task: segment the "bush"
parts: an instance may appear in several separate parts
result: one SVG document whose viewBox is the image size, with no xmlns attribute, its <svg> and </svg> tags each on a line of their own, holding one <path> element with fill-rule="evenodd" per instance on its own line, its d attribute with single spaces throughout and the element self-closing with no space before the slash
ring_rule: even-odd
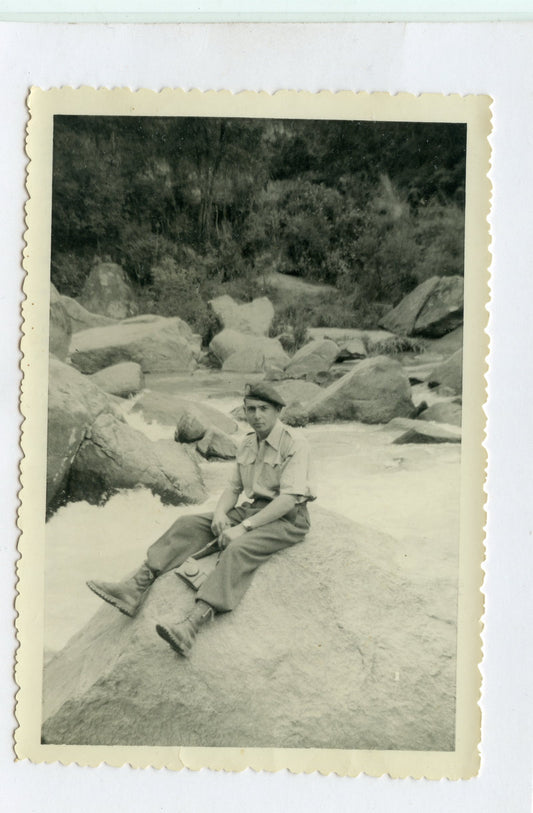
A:
<svg viewBox="0 0 533 813">
<path fill-rule="evenodd" d="M 180 267 L 174 259 L 168 256 L 163 258 L 159 264 L 151 269 L 152 282 L 144 294 L 145 302 L 151 310 L 164 316 L 178 316 L 188 323 L 193 330 L 201 335 L 203 343 L 207 344 L 215 333 L 220 330 L 220 326 L 214 314 L 207 304 L 207 300 L 210 296 L 206 290 L 205 278 L 193 269 Z"/>
<path fill-rule="evenodd" d="M 415 269 L 417 280 L 421 282 L 432 276 L 460 275 L 464 274 L 464 209 L 454 204 L 443 205 L 433 201 L 426 206 L 418 209 L 415 227 L 415 239 L 419 247 L 420 257 Z"/>
<path fill-rule="evenodd" d="M 397 355 L 405 353 L 419 353 L 424 351 L 426 346 L 424 342 L 417 339 L 404 336 L 395 336 L 380 340 L 374 342 L 367 338 L 365 342 L 368 355 L 372 356 L 383 355 Z"/>
<path fill-rule="evenodd" d="M 310 321 L 312 317 L 312 310 L 305 305 L 300 306 L 292 304 L 289 304 L 276 310 L 270 333 L 271 336 L 279 336 L 283 348 L 287 353 L 292 354 L 302 346 L 309 340 L 308 327 L 311 326 Z"/>
<path fill-rule="evenodd" d="M 73 252 L 58 252 L 53 255 L 51 262 L 51 281 L 60 293 L 72 297 L 77 297 L 81 292 L 85 282 L 91 270 L 92 264 L 91 260 L 87 257 L 79 256 Z"/>
</svg>

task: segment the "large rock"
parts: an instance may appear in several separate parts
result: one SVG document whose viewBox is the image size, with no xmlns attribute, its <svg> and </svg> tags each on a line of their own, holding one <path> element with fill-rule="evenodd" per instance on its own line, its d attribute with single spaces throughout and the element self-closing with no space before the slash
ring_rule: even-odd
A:
<svg viewBox="0 0 533 813">
<path fill-rule="evenodd" d="M 285 369 L 290 360 L 278 340 L 266 337 L 249 335 L 228 329 L 222 331 L 213 338 L 210 344 L 210 350 L 221 363 L 223 370 L 234 372 L 261 372 L 272 366 Z"/>
<path fill-rule="evenodd" d="M 412 335 L 414 331 L 415 324 L 419 313 L 438 284 L 439 278 L 435 276 L 426 280 L 417 287 L 401 300 L 399 304 L 385 315 L 380 321 L 379 325 L 394 333 L 405 336 Z"/>
<path fill-rule="evenodd" d="M 117 320 L 100 314 L 94 314 L 89 311 L 73 298 L 66 296 L 61 296 L 61 301 L 70 319 L 73 333 L 93 327 L 99 327 L 116 324 Z"/>
<path fill-rule="evenodd" d="M 220 430 L 215 428 L 209 428 L 196 444 L 196 448 L 201 455 L 208 459 L 214 458 L 217 459 L 231 459 L 235 458 L 237 450 L 237 445 L 234 439 Z"/>
<path fill-rule="evenodd" d="M 339 354 L 339 347 L 334 341 L 327 339 L 318 339 L 310 342 L 301 347 L 295 354 L 285 369 L 285 376 L 289 378 L 301 378 L 312 377 L 320 373 L 327 372 Z"/>
<path fill-rule="evenodd" d="M 175 441 L 182 443 L 191 443 L 201 439 L 208 430 L 202 416 L 186 411 L 180 418 L 175 433 Z"/>
<path fill-rule="evenodd" d="M 414 334 L 429 337 L 438 338 L 456 329 L 462 325 L 463 321 L 464 291 L 464 278 L 459 276 L 440 277 L 438 284 L 433 290 L 418 314 L 414 328 Z"/>
<path fill-rule="evenodd" d="M 98 612 L 44 668 L 42 741 L 49 744 L 293 748 L 380 749 L 450 751 L 454 749 L 457 591 L 454 580 L 429 570 L 422 579 L 403 566 L 395 539 L 313 506 L 311 533 L 304 542 L 271 557 L 257 572 L 250 588 L 235 611 L 217 617 L 200 633 L 189 660 L 179 657 L 155 634 L 155 624 L 165 617 L 174 622 L 192 608 L 195 594 L 171 572 L 157 579 L 137 617 L 131 620 L 104 603 Z M 203 560 L 202 567 L 214 568 L 216 555 Z"/>
<path fill-rule="evenodd" d="M 73 368 L 50 356 L 49 369 L 47 451 L 47 506 L 52 506 L 57 501 L 63 501 L 70 468 L 84 438 L 93 423 L 100 414 L 115 414 L 114 408 L 105 393 Z"/>
<path fill-rule="evenodd" d="M 459 327 L 463 320 L 464 278 L 456 275 L 447 277 L 433 277 L 425 281 L 411 292 L 391 311 L 381 320 L 380 325 L 398 334 L 414 336 L 419 335 L 433 338 L 437 338 Z"/>
<path fill-rule="evenodd" d="M 461 326 L 441 337 L 427 342 L 429 351 L 436 354 L 449 355 L 455 352 L 463 347 L 463 326 Z"/>
<path fill-rule="evenodd" d="M 109 262 L 104 262 L 94 266 L 86 280 L 79 298 L 79 303 L 92 313 L 102 314 L 115 319 L 120 319 L 136 315 L 138 311 L 138 306 L 133 289 L 124 271 L 119 265 Z"/>
<path fill-rule="evenodd" d="M 258 298 L 249 303 L 241 304 L 236 302 L 227 294 L 210 300 L 209 304 L 223 328 L 232 329 L 241 333 L 267 336 L 271 327 L 274 316 L 274 308 L 269 299 L 265 297 Z"/>
<path fill-rule="evenodd" d="M 144 387 L 144 377 L 140 365 L 134 362 L 123 362 L 100 370 L 91 376 L 91 380 L 98 386 L 106 392 L 110 394 L 125 398 L 137 393 Z"/>
<path fill-rule="evenodd" d="M 405 430 L 401 435 L 394 440 L 394 444 L 427 443 L 461 443 L 461 428 L 450 424 L 438 423 L 433 421 L 409 420 L 404 419 L 400 422 L 391 421 L 390 428 L 397 428 Z"/>
<path fill-rule="evenodd" d="M 365 344 L 362 338 L 353 337 L 355 338 L 340 340 L 336 342 L 339 349 L 339 351 L 335 361 L 340 362 L 348 360 L 366 358 L 368 355 Z"/>
<path fill-rule="evenodd" d="M 50 357 L 49 377 L 47 465 L 47 506 L 50 513 L 59 505 L 71 500 L 103 501 L 118 489 L 142 486 L 149 488 L 167 501 L 175 504 L 201 501 L 205 495 L 199 470 L 184 449 L 172 441 L 154 443 L 127 425 L 109 396 L 87 377 L 82 375 L 73 368 Z"/>
<path fill-rule="evenodd" d="M 420 420 L 429 421 L 433 421 L 460 426 L 462 422 L 462 409 L 460 404 L 447 401 L 433 403 L 428 409 L 421 412 L 418 416 Z"/>
<path fill-rule="evenodd" d="M 110 415 L 102 414 L 95 420 L 79 448 L 70 470 L 69 481 L 69 492 L 71 499 L 82 499 L 98 505 L 118 490 L 145 487 L 160 497 L 163 502 L 175 505 L 201 502 L 205 496 L 200 470 L 184 448 L 172 441 L 150 441 L 145 435 Z"/>
<path fill-rule="evenodd" d="M 72 338 L 70 348 L 71 363 L 83 373 L 93 373 L 101 369 L 123 361 L 133 361 L 140 365 L 144 373 L 166 372 L 183 372 L 195 369 L 201 352 L 199 339 L 185 322 L 178 317 L 160 318 L 89 329 L 76 333 Z"/>
<path fill-rule="evenodd" d="M 274 363 L 277 365 L 284 365 L 288 362 L 289 358 L 282 349 L 270 344 L 261 348 L 257 348 L 242 350 L 232 354 L 222 365 L 222 369 L 227 372 L 254 373 L 263 372 Z M 270 342 L 275 340 L 267 340 Z"/>
<path fill-rule="evenodd" d="M 386 357 L 378 356 L 361 362 L 351 371 L 316 395 L 306 406 L 308 416 L 311 421 L 322 421 L 353 420 L 369 423 L 386 423 L 396 416 L 411 416 L 414 411 L 409 382 L 399 362 Z"/>
<path fill-rule="evenodd" d="M 208 405 L 164 393 L 145 391 L 140 395 L 131 412 L 140 413 L 145 421 L 149 423 L 155 422 L 169 426 L 178 426 L 184 415 L 194 416 L 202 425 L 205 432 L 211 425 L 229 434 L 236 432 L 238 427 L 234 420 L 215 408 Z"/>
<path fill-rule="evenodd" d="M 282 397 L 288 406 L 291 402 L 298 401 L 305 403 L 322 392 L 322 388 L 315 383 L 309 381 L 294 379 L 285 379 L 287 380 L 277 382 L 273 385 L 276 390 Z"/>
<path fill-rule="evenodd" d="M 427 379 L 428 386 L 433 387 L 441 386 L 447 388 L 454 393 L 460 395 L 462 391 L 462 369 L 463 355 L 462 349 L 457 351 L 445 361 L 435 367 L 429 375 Z"/>
<path fill-rule="evenodd" d="M 322 327 L 310 327 L 307 331 L 310 338 L 315 339 L 327 338 L 333 340 L 340 346 L 345 342 L 357 339 L 363 342 L 369 340 L 374 343 L 394 337 L 394 333 L 385 330 L 350 328 Z"/>
<path fill-rule="evenodd" d="M 49 322 L 49 352 L 59 359 L 64 361 L 68 354 L 72 330 L 70 319 L 62 301 L 62 298 L 53 284 L 50 284 L 50 291 Z"/>
</svg>

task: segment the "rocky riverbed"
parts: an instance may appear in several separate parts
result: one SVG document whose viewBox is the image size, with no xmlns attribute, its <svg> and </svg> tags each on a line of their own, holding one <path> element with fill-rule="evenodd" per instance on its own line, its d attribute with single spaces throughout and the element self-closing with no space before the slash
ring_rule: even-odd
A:
<svg viewBox="0 0 533 813">
<path fill-rule="evenodd" d="M 397 565 L 423 577 L 429 569 L 443 571 L 453 580 L 456 574 L 459 513 L 460 446 L 453 444 L 413 444 L 397 446 L 391 442 L 402 432 L 396 428 L 347 423 L 310 425 L 297 431 L 305 433 L 313 449 L 319 484 L 318 505 L 392 536 L 397 540 Z M 200 505 L 178 507 L 165 505 L 146 489 L 129 490 L 116 494 L 103 507 L 76 501 L 60 508 L 47 524 L 45 644 L 47 650 L 58 651 L 100 606 L 99 600 L 85 588 L 85 580 L 94 577 L 116 579 L 136 566 L 149 544 L 181 513 L 210 510 L 222 488 L 231 462 L 205 462 L 200 465 L 209 497 Z M 255 375 L 203 370 L 191 375 L 147 375 L 146 386 L 153 391 L 180 395 L 228 413 L 240 403 L 244 381 L 253 380 Z M 124 402 L 123 410 L 129 423 L 152 440 L 173 439 L 174 428 L 157 422 L 147 423 L 140 414 L 132 411 L 136 398 Z M 415 401 L 438 402 L 440 397 L 423 385 L 415 388 Z M 246 426 L 240 423 L 240 432 L 246 431 Z"/>
<path fill-rule="evenodd" d="M 48 520 L 45 562 L 43 741 L 61 743 L 380 748 L 451 750 L 454 745 L 462 372 L 460 303 L 441 304 L 431 318 L 438 328 L 422 342 L 384 332 L 320 330 L 290 360 L 278 340 L 254 334 L 247 320 L 259 325 L 257 311 L 272 319 L 268 301 L 239 306 L 223 297 L 214 306 L 223 328 L 206 351 L 182 320 L 140 315 L 102 326 L 76 327 L 67 349 L 63 321 L 58 321 L 50 369 L 48 454 Z M 249 591 L 235 611 L 217 619 L 201 637 L 190 660 L 179 658 L 155 635 L 154 625 L 163 615 L 177 621 L 191 606 L 195 595 L 170 572 L 156 581 L 136 619 L 126 619 L 85 588 L 87 579 L 116 580 L 137 568 L 148 546 L 181 514 L 212 509 L 226 481 L 238 441 L 248 429 L 239 410 L 245 383 L 266 378 L 275 382 L 288 405 L 281 418 L 309 440 L 316 468 L 319 499 L 310 506 L 312 527 L 305 543 L 271 558 L 258 572 Z M 413 303 L 396 317 L 413 322 Z"/>
</svg>

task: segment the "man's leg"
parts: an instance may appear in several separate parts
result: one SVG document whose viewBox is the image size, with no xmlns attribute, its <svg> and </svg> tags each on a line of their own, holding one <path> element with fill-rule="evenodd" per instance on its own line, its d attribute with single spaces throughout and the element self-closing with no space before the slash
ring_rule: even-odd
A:
<svg viewBox="0 0 533 813">
<path fill-rule="evenodd" d="M 185 515 L 177 519 L 169 529 L 147 549 L 147 562 L 150 568 L 159 574 L 177 567 L 190 556 L 196 553 L 212 541 L 214 537 L 211 528 L 213 513 Z"/>
<path fill-rule="evenodd" d="M 197 599 L 208 604 L 218 612 L 227 612 L 235 608 L 250 585 L 255 572 L 272 554 L 298 543 L 304 538 L 306 530 L 286 521 L 278 520 L 246 533 L 232 542 L 221 555 L 217 566 L 198 591 Z"/>
<path fill-rule="evenodd" d="M 176 623 L 172 621 L 156 624 L 156 631 L 173 649 L 183 656 L 188 656 L 193 646 L 198 630 L 214 616 L 215 612 L 223 612 L 231 610 L 236 606 L 251 583 L 255 570 L 274 553 L 303 540 L 309 524 L 302 518 L 296 524 L 280 520 L 249 532 L 231 543 L 221 555 L 215 569 L 208 577 L 198 592 L 194 609 L 183 621 Z"/>
<path fill-rule="evenodd" d="M 179 565 L 189 556 L 197 552 L 214 538 L 211 529 L 212 514 L 203 514 L 199 515 L 186 515 L 179 518 L 148 550 L 147 559 L 131 578 L 115 583 L 92 581 L 87 582 L 88 587 L 101 598 L 125 614 L 131 617 L 135 616 L 148 590 L 157 576 Z"/>
</svg>

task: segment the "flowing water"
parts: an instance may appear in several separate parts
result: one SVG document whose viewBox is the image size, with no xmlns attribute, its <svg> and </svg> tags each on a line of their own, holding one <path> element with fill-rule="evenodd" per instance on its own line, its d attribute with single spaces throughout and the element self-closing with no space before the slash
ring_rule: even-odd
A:
<svg viewBox="0 0 533 813">
<path fill-rule="evenodd" d="M 398 545 L 394 564 L 422 582 L 428 572 L 439 572 L 445 579 L 453 581 L 457 573 L 459 523 L 460 446 L 456 444 L 429 444 L 393 445 L 398 430 L 355 423 L 311 425 L 298 431 L 304 433 L 311 445 L 316 467 L 320 505 L 392 536 Z M 84 586 L 87 579 L 116 580 L 133 570 L 143 561 L 146 548 L 181 514 L 212 509 L 223 487 L 231 462 L 204 462 L 201 467 L 209 497 L 202 505 L 181 507 L 164 505 L 146 489 L 119 492 L 103 506 L 93 506 L 85 502 L 71 503 L 58 510 L 48 523 L 46 540 L 44 641 L 47 654 L 61 649 L 101 606 L 101 601 Z M 204 370 L 195 375 L 150 376 L 147 381 L 147 388 L 202 401 L 227 413 L 240 403 L 244 381 L 255 377 Z M 124 412 L 129 423 L 152 439 L 173 438 L 175 427 L 146 423 L 138 413 L 131 413 L 133 399 L 124 403 Z M 434 402 L 439 397 L 422 385 L 413 388 L 414 402 Z M 242 423 L 239 432 L 247 431 Z"/>
</svg>

